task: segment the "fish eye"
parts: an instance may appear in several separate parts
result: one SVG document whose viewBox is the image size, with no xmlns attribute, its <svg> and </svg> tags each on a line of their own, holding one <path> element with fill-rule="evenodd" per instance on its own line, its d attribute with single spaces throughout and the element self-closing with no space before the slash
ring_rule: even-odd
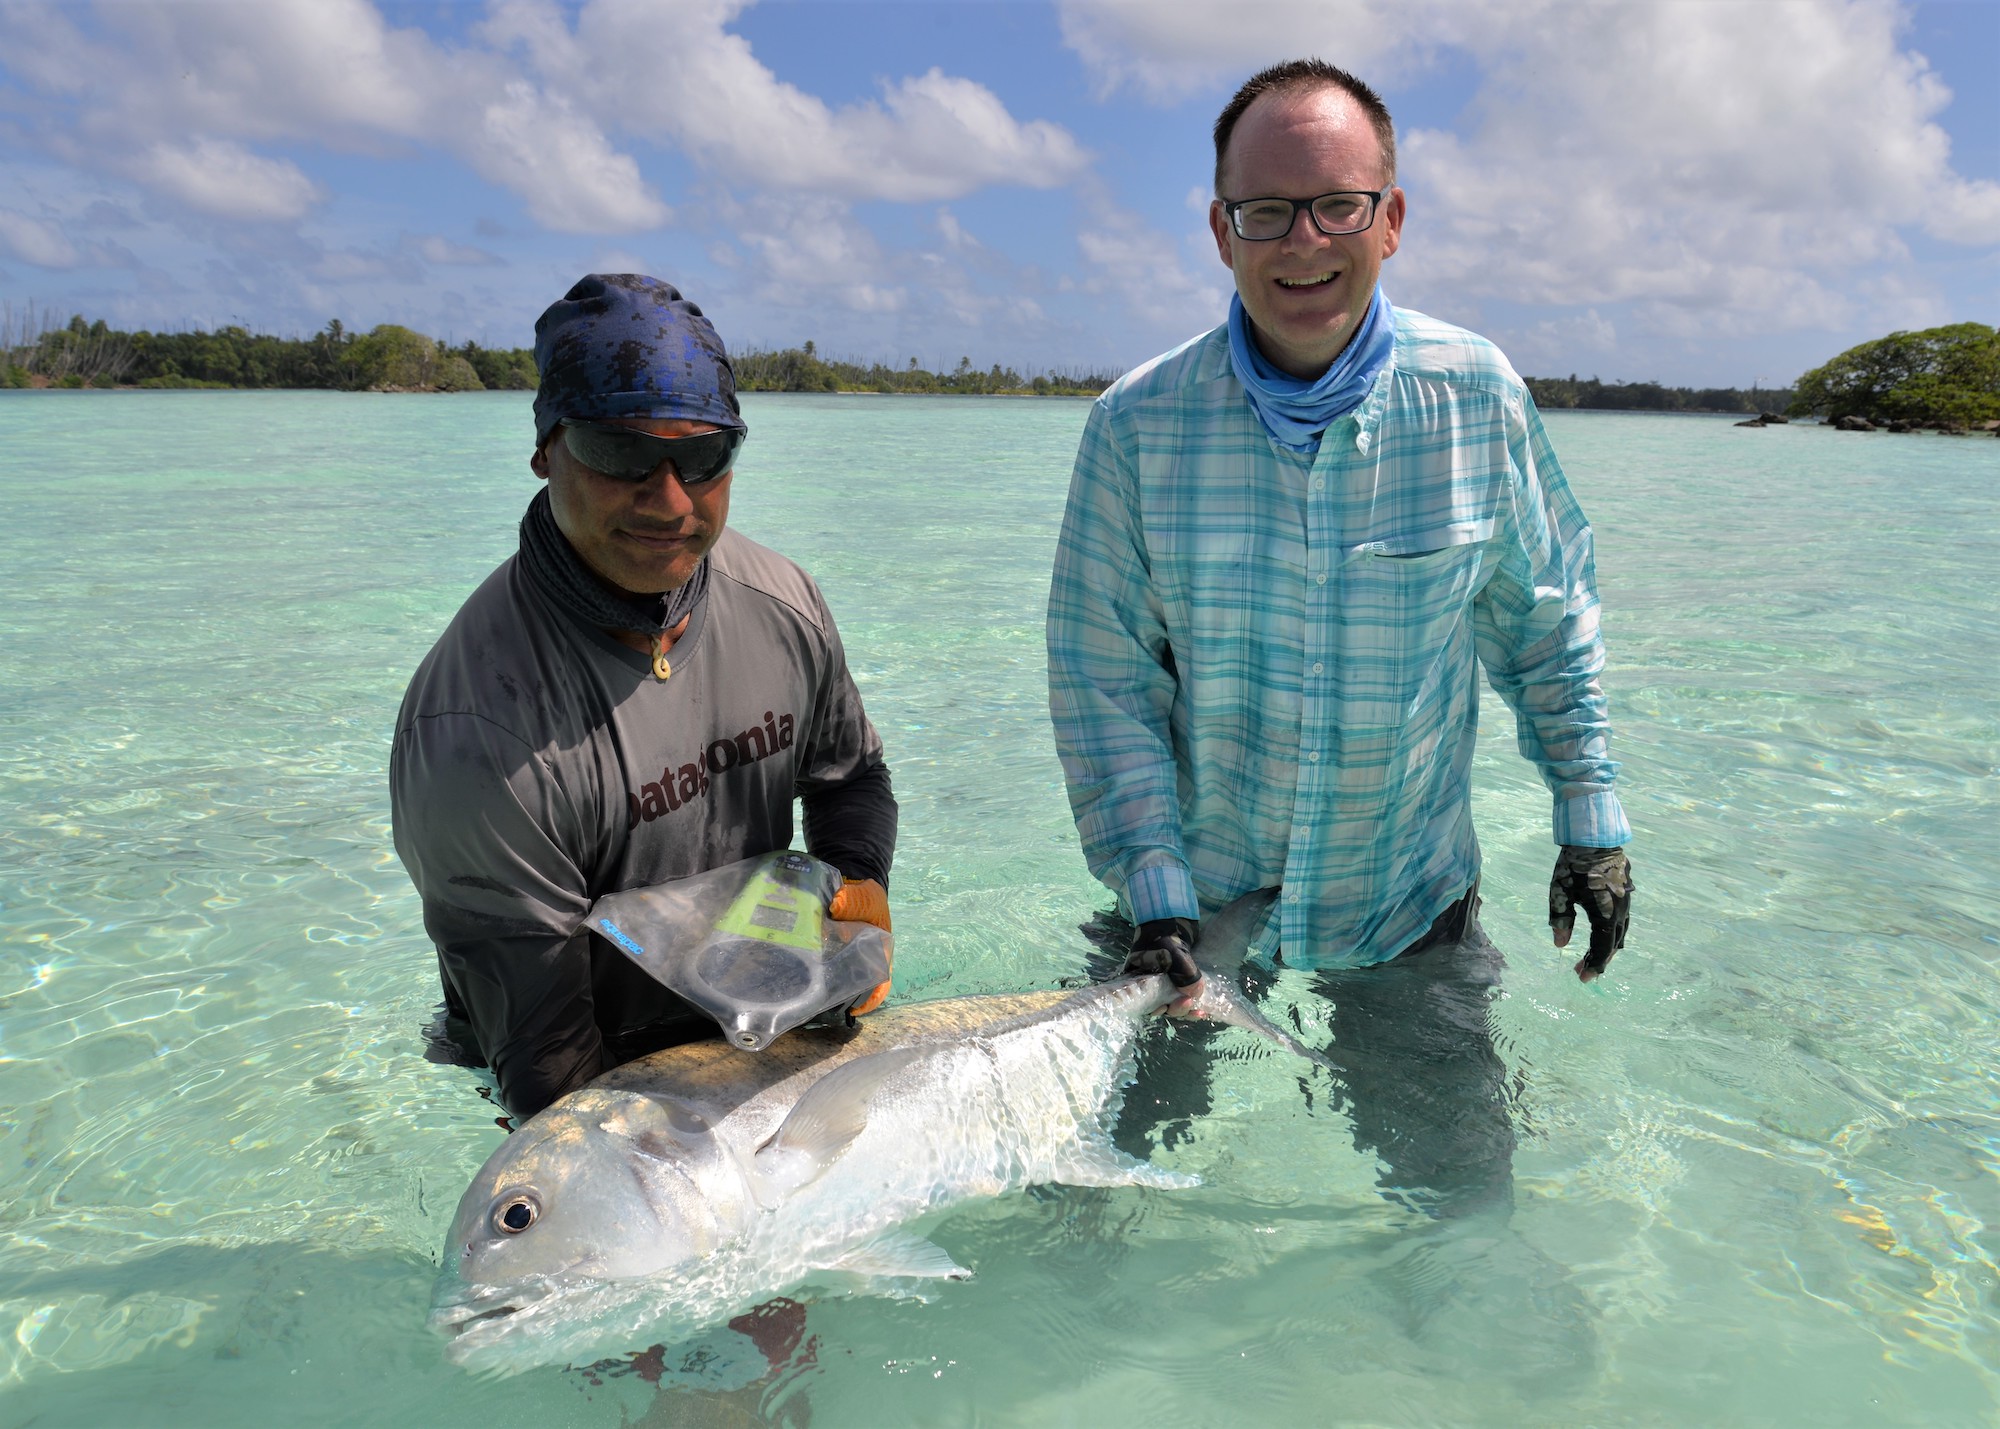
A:
<svg viewBox="0 0 2000 1429">
<path fill-rule="evenodd" d="M 532 1226 L 539 1217 L 539 1206 L 533 1198 L 525 1194 L 516 1194 L 505 1199 L 495 1209 L 492 1219 L 496 1230 L 507 1235 L 519 1234 Z"/>
</svg>

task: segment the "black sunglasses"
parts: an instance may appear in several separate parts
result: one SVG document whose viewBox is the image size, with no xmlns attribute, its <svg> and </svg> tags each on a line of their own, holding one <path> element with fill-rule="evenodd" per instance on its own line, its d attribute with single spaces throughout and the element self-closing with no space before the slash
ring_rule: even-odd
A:
<svg viewBox="0 0 2000 1429">
<path fill-rule="evenodd" d="M 559 422 L 568 451 L 578 462 L 608 477 L 635 482 L 646 479 L 664 463 L 671 462 L 683 487 L 707 483 L 731 471 L 736 455 L 748 434 L 744 428 L 727 428 L 683 437 L 662 437 L 625 427 L 563 417 Z"/>
</svg>

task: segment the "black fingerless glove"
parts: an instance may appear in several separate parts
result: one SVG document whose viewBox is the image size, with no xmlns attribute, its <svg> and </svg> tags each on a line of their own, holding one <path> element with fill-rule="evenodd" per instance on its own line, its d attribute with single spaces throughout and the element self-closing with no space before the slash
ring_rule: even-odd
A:
<svg viewBox="0 0 2000 1429">
<path fill-rule="evenodd" d="M 1135 975 L 1166 973 L 1176 987 L 1185 988 L 1200 981 L 1202 975 L 1192 956 L 1197 930 L 1197 921 L 1185 918 L 1167 918 L 1147 921 L 1138 925 L 1122 974 Z"/>
<path fill-rule="evenodd" d="M 1601 975 L 1614 954 L 1623 947 L 1630 919 L 1631 895 L 1634 889 L 1629 862 L 1621 847 L 1599 848 L 1565 845 L 1559 851 L 1549 891 L 1549 920 L 1560 947 L 1566 944 L 1573 928 L 1576 910 L 1581 907 L 1590 925 L 1589 948 L 1574 968 L 1580 979 L 1587 982 Z"/>
</svg>

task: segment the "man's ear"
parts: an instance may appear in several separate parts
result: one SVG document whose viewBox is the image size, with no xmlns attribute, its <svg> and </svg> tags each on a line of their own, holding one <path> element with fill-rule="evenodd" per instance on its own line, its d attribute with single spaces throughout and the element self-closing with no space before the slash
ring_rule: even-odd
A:
<svg viewBox="0 0 2000 1429">
<path fill-rule="evenodd" d="M 1382 230 L 1381 239 L 1383 259 L 1394 255 L 1400 246 L 1400 234 L 1406 214 L 1404 191 L 1397 187 L 1393 187 L 1391 197 L 1377 218 Z"/>
<path fill-rule="evenodd" d="M 1211 201 L 1209 212 L 1209 224 L 1218 249 L 1218 255 L 1223 265 L 1233 270 L 1232 231 L 1229 220 L 1219 198 Z"/>
</svg>

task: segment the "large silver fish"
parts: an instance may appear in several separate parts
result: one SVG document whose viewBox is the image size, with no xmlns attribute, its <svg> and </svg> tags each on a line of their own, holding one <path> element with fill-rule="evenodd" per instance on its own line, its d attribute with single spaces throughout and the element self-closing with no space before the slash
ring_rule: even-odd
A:
<svg viewBox="0 0 2000 1429">
<path fill-rule="evenodd" d="M 462 1197 L 447 1244 L 430 1323 L 449 1338 L 448 1356 L 470 1368 L 501 1372 L 584 1359 L 697 1330 L 811 1278 L 837 1275 L 861 1283 L 970 1274 L 903 1223 L 971 1198 L 996 1196 L 1038 1183 L 1179 1188 L 1196 1182 L 1118 1153 L 1106 1132 L 1142 1020 L 1177 1000 L 1167 977 L 1127 977 L 1077 990 L 956 998 L 883 1009 L 852 1034 L 799 1028 L 758 1053 L 717 1041 L 674 1047 L 613 1070 L 534 1116 L 495 1150 Z M 1231 904 L 1204 927 L 1195 953 L 1209 973 L 1190 1012 L 1250 1028 L 1308 1059 L 1323 1061 L 1244 1004 L 1230 980 L 1274 893 L 1266 889 Z"/>
</svg>

